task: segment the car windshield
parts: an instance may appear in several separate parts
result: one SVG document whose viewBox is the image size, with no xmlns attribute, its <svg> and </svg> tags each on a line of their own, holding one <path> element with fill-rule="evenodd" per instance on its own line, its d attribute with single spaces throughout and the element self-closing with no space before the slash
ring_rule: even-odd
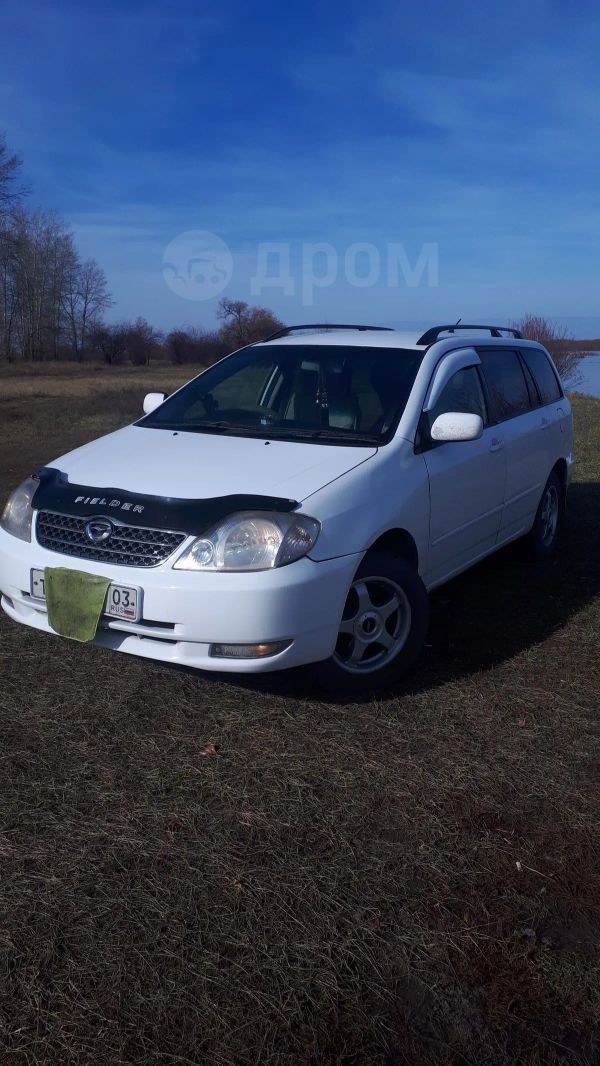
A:
<svg viewBox="0 0 600 1066">
<path fill-rule="evenodd" d="M 290 345 L 269 343 L 240 350 L 204 372 L 137 424 L 145 427 L 193 432 L 222 433 L 353 445 L 385 443 L 393 434 L 411 391 L 423 353 L 415 350 L 380 347 L 303 344 Z"/>
</svg>

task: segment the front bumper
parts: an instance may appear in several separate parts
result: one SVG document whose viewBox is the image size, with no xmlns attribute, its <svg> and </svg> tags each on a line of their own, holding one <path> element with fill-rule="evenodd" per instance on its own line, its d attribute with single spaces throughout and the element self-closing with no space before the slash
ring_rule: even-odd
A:
<svg viewBox="0 0 600 1066">
<path fill-rule="evenodd" d="M 88 561 L 46 550 L 33 541 L 25 543 L 0 529 L 0 590 L 3 610 L 14 620 L 52 634 L 44 604 L 30 596 L 30 569 L 62 566 L 106 577 L 115 583 L 140 587 L 143 591 L 142 617 L 138 623 L 102 618 L 94 642 L 101 646 L 162 661 L 208 670 L 248 673 L 274 671 L 328 658 L 333 652 L 346 595 L 362 555 L 354 555 L 318 562 L 305 558 L 280 569 L 250 573 L 203 573 L 172 570 L 172 559 L 156 568 L 135 568 Z M 269 642 L 279 640 L 293 642 L 277 655 L 260 659 L 231 659 L 210 657 L 210 645 L 217 643 L 240 644 Z"/>
</svg>

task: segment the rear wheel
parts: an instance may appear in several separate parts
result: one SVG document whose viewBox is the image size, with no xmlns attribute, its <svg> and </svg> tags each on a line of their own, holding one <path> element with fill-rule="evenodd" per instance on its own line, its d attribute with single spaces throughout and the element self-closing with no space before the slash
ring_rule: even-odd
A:
<svg viewBox="0 0 600 1066">
<path fill-rule="evenodd" d="M 561 530 L 564 516 L 565 504 L 565 495 L 563 482 L 554 470 L 550 475 L 543 492 L 532 529 L 528 536 L 527 541 L 530 552 L 535 558 L 543 559 L 549 556 L 554 552 Z"/>
<path fill-rule="evenodd" d="M 387 552 L 374 550 L 366 555 L 354 578 L 346 600 L 333 657 L 315 667 L 321 681 L 327 688 L 352 692 L 375 688 L 396 680 L 408 670 L 421 650 L 426 636 L 429 614 L 427 592 L 418 574 L 408 562 Z"/>
</svg>

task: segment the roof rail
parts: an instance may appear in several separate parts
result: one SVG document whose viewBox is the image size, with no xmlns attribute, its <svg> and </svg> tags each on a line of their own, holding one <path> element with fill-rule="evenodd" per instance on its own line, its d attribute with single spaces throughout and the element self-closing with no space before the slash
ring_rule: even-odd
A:
<svg viewBox="0 0 600 1066">
<path fill-rule="evenodd" d="M 459 330 L 474 330 L 489 331 L 492 337 L 500 338 L 507 333 L 518 339 L 522 339 L 522 333 L 516 328 L 504 326 L 476 325 L 464 324 L 455 324 L 443 325 L 430 328 L 423 334 L 417 342 L 420 345 L 429 345 L 434 343 L 438 339 L 440 334 L 446 332 L 453 333 Z"/>
<path fill-rule="evenodd" d="M 285 327 L 264 338 L 263 343 L 274 340 L 287 335 L 295 331 L 312 330 L 346 330 L 369 331 L 394 331 L 391 327 L 350 324 L 323 323 L 317 323 L 313 324 L 305 324 Z"/>
</svg>

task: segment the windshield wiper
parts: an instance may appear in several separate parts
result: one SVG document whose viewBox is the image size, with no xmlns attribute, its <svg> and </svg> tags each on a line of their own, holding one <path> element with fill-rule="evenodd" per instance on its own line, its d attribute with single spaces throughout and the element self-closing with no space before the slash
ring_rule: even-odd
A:
<svg viewBox="0 0 600 1066">
<path fill-rule="evenodd" d="M 306 430 L 291 428 L 286 431 L 290 437 L 297 437 L 301 439 L 314 440 L 325 440 L 345 444 L 372 446 L 380 447 L 382 441 L 375 436 L 363 435 L 356 436 L 352 434 L 340 432 L 332 429 Z"/>
<path fill-rule="evenodd" d="M 208 420 L 189 424 L 179 422 L 167 423 L 145 423 L 150 428 L 166 429 L 177 432 L 235 434 L 255 436 L 266 439 L 278 439 L 316 441 L 322 440 L 345 445 L 380 447 L 382 441 L 374 436 L 365 435 L 357 436 L 325 428 L 312 430 L 272 425 L 234 423 L 223 420 Z"/>
<path fill-rule="evenodd" d="M 240 432 L 244 434 L 256 434 L 260 436 L 268 435 L 269 426 L 264 426 L 260 424 L 251 424 L 221 421 L 205 422 L 203 421 L 190 429 L 201 431 L 206 428 L 225 433 L 233 433 Z"/>
<path fill-rule="evenodd" d="M 180 427 L 182 431 L 201 431 L 206 430 L 224 432 L 233 427 L 232 424 L 223 420 L 204 420 L 199 423 L 183 424 Z"/>
<path fill-rule="evenodd" d="M 147 418 L 136 424 L 143 428 L 158 429 L 176 432 L 191 432 L 205 428 L 216 431 L 225 429 L 230 424 L 223 422 L 211 422 L 192 424 L 186 424 L 182 422 L 151 421 Z"/>
<path fill-rule="evenodd" d="M 232 433 L 239 431 L 243 433 L 259 433 L 264 436 L 264 430 L 269 427 L 258 426 L 250 424 L 234 423 L 223 420 L 207 420 L 195 423 L 172 422 L 174 423 L 147 423 L 149 428 L 167 429 L 178 432 L 192 432 L 199 433 L 203 432 Z"/>
</svg>

